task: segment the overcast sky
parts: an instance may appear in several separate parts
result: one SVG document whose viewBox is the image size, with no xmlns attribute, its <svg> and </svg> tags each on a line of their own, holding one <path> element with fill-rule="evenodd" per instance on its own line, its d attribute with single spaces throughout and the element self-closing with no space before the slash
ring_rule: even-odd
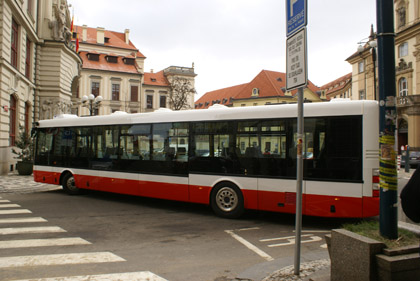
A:
<svg viewBox="0 0 420 281">
<path fill-rule="evenodd" d="M 130 29 L 130 40 L 147 58 L 145 62 L 145 71 L 159 71 L 169 66 L 188 66 L 195 64 L 197 99 L 206 92 L 249 82 L 262 70 L 286 72 L 286 39 L 285 0 L 111 0 L 68 0 L 77 25 L 85 24 L 90 27 L 103 27 L 107 30 L 122 32 L 126 29 Z M 351 65 L 344 60 L 357 50 L 357 42 L 369 36 L 371 23 L 376 28 L 376 0 L 308 0 L 308 23 L 307 28 L 308 44 L 308 77 L 316 86 L 321 86 L 351 72 Z"/>
</svg>

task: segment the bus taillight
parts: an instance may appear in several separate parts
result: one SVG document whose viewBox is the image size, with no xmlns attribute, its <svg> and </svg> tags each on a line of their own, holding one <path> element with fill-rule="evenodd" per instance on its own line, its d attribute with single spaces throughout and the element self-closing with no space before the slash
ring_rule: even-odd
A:
<svg viewBox="0 0 420 281">
<path fill-rule="evenodd" d="M 380 191 L 379 193 L 380 188 L 380 184 L 379 169 L 373 169 L 372 174 L 372 181 L 373 197 L 379 197 Z"/>
</svg>

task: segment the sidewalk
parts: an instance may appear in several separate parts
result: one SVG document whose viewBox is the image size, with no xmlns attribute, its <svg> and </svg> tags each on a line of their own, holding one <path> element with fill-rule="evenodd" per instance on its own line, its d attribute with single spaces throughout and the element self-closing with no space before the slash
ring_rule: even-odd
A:
<svg viewBox="0 0 420 281">
<path fill-rule="evenodd" d="M 47 191 L 61 189 L 61 186 L 34 182 L 33 176 L 21 176 L 16 173 L 10 173 L 7 175 L 0 175 L 0 193 L 21 193 L 19 194 Z"/>
</svg>

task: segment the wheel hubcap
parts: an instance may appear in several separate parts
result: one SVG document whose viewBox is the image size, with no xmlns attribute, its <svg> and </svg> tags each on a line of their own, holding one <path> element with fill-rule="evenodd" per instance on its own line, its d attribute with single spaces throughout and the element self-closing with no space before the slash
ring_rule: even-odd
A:
<svg viewBox="0 0 420 281">
<path fill-rule="evenodd" d="M 238 203 L 238 197 L 236 193 L 232 188 L 228 187 L 223 187 L 217 192 L 216 197 L 216 203 L 218 207 L 222 210 L 226 212 L 234 210 L 237 207 Z"/>
<path fill-rule="evenodd" d="M 74 177 L 69 178 L 67 181 L 67 185 L 66 183 L 67 188 L 71 190 L 75 190 L 76 189 Z"/>
</svg>

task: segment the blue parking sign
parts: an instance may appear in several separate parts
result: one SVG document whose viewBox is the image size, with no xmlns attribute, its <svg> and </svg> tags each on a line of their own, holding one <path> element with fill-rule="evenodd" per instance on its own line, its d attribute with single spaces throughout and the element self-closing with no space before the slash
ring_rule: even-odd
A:
<svg viewBox="0 0 420 281">
<path fill-rule="evenodd" d="M 287 37 L 288 37 L 300 30 L 305 26 L 307 25 L 307 0 L 286 0 L 286 24 L 287 28 L 286 33 Z"/>
</svg>

